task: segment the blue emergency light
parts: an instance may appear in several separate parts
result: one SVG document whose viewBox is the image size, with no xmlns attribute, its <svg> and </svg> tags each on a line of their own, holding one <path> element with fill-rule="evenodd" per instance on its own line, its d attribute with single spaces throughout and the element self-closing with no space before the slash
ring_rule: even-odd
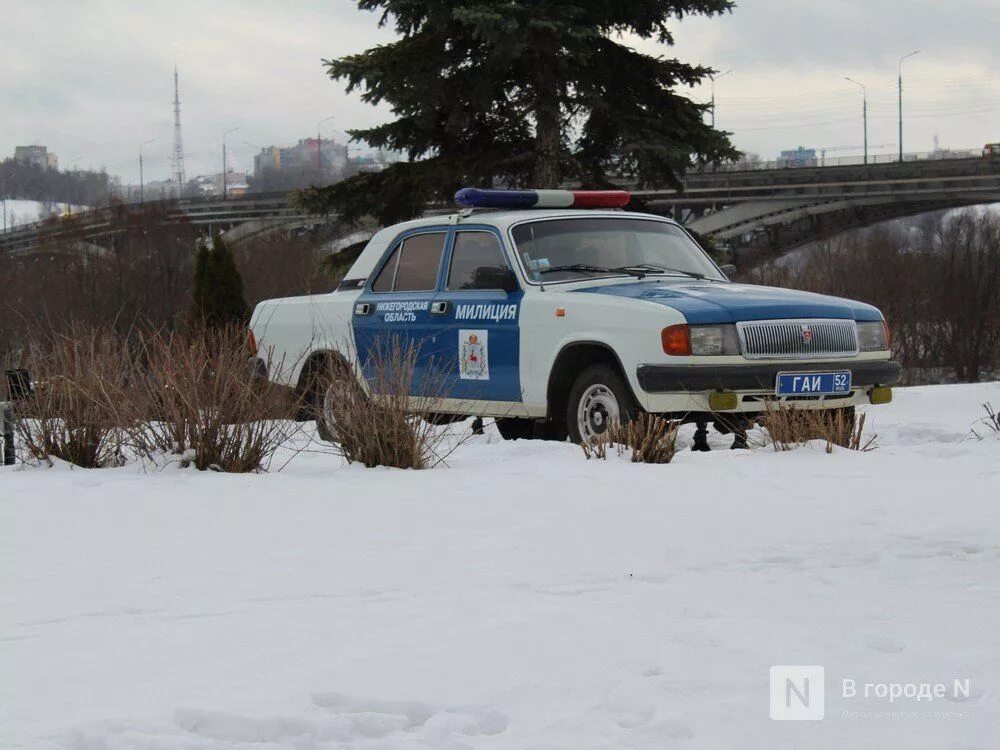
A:
<svg viewBox="0 0 1000 750">
<path fill-rule="evenodd" d="M 471 208 L 514 208 L 519 209 L 538 208 L 622 208 L 632 200 L 628 191 L 616 190 L 596 191 L 574 190 L 518 190 L 463 188 L 455 193 L 455 202 L 462 207 Z"/>
</svg>

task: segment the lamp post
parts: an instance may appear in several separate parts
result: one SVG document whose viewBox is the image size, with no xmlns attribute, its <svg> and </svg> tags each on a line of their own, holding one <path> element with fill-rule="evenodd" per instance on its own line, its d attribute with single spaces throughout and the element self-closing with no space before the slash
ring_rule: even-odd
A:
<svg viewBox="0 0 1000 750">
<path fill-rule="evenodd" d="M 864 141 L 864 164 L 868 165 L 868 137 L 867 114 L 867 98 L 865 86 L 849 77 L 845 77 L 846 80 L 861 88 L 863 95 L 863 119 Z"/>
<path fill-rule="evenodd" d="M 733 72 L 733 70 L 728 70 L 718 75 L 710 74 L 709 75 L 711 82 L 711 125 L 714 129 L 716 122 L 716 113 L 715 90 L 715 81 L 719 78 L 721 78 Z"/>
<path fill-rule="evenodd" d="M 902 62 L 906 59 L 920 53 L 922 50 L 916 50 L 900 58 L 898 65 L 897 81 L 898 83 L 898 105 L 899 119 L 898 123 L 899 131 L 899 161 L 903 162 L 903 129 L 902 106 L 902 83 L 901 70 Z"/>
<path fill-rule="evenodd" d="M 227 200 L 227 161 L 226 140 L 226 136 L 231 133 L 238 131 L 241 128 L 237 127 L 226 131 L 222 134 L 222 142 L 223 148 L 222 152 L 223 158 L 222 183 L 222 196 L 224 201 Z"/>
<path fill-rule="evenodd" d="M 141 144 L 139 148 L 139 160 L 140 182 L 140 204 L 144 204 L 144 185 L 143 162 L 143 158 L 142 149 L 146 146 L 154 142 L 157 139 L 151 139 Z"/>
<path fill-rule="evenodd" d="M 321 133 L 321 126 L 326 122 L 334 119 L 334 116 L 329 116 L 319 121 L 317 128 L 317 169 L 320 175 L 322 174 L 322 165 L 321 148 L 322 144 Z"/>
</svg>

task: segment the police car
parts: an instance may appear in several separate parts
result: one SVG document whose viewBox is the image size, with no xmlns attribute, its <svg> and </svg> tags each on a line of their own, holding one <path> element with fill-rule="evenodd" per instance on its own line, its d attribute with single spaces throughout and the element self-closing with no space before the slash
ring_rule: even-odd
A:
<svg viewBox="0 0 1000 750">
<path fill-rule="evenodd" d="M 412 383 L 415 392 L 434 380 L 433 410 L 439 415 L 494 417 L 504 438 L 542 436 L 584 441 L 644 410 L 682 420 L 733 426 L 747 423 L 774 401 L 812 409 L 842 409 L 888 402 L 901 367 L 890 359 L 888 330 L 879 309 L 859 302 L 799 291 L 733 283 L 682 227 L 665 217 L 621 211 L 631 197 L 622 191 L 491 190 L 465 188 L 455 195 L 461 210 L 449 216 L 430 216 L 382 229 L 374 235 L 334 293 L 264 301 L 255 310 L 250 327 L 261 357 L 259 365 L 272 380 L 307 392 L 322 428 L 329 417 L 322 405 L 336 395 L 336 372 L 371 391 L 374 380 L 370 365 L 385 340 L 400 336 L 419 350 Z"/>
</svg>

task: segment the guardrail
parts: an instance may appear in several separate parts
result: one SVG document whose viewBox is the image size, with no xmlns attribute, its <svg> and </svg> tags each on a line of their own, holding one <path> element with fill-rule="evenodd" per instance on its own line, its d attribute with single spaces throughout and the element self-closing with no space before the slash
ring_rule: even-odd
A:
<svg viewBox="0 0 1000 750">
<path fill-rule="evenodd" d="M 693 173 L 707 173 L 741 171 L 759 171 L 846 166 L 865 166 L 865 160 L 863 155 L 827 157 L 822 154 L 822 150 L 817 149 L 817 157 L 808 160 L 780 159 L 765 161 L 757 159 L 744 159 L 739 161 L 704 165 Z M 912 152 L 903 154 L 903 163 L 937 161 L 948 161 L 974 159 L 984 159 L 980 149 L 963 149 L 961 150 L 941 150 L 926 152 Z M 884 165 L 900 163 L 898 152 L 887 154 L 869 154 L 867 165 Z"/>
</svg>

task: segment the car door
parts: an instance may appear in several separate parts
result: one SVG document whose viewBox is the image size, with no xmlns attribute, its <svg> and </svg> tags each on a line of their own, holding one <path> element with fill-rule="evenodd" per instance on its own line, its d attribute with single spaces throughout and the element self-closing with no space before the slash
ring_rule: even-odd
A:
<svg viewBox="0 0 1000 750">
<path fill-rule="evenodd" d="M 431 307 L 438 287 L 448 230 L 442 226 L 410 231 L 396 239 L 356 302 L 353 317 L 353 327 L 360 364 L 367 380 L 375 391 L 383 390 L 388 377 L 395 383 L 399 382 L 394 375 L 387 375 L 387 365 L 410 352 L 413 368 L 412 378 L 408 377 L 411 396 L 426 393 L 430 359 L 433 355 Z"/>
<path fill-rule="evenodd" d="M 430 330 L 435 342 L 435 368 L 448 375 L 448 397 L 461 400 L 521 402 L 519 317 L 523 292 L 517 283 L 499 233 L 493 227 L 478 227 L 459 227 L 454 230 L 446 257 L 441 290 L 435 297 L 430 312 Z"/>
</svg>

